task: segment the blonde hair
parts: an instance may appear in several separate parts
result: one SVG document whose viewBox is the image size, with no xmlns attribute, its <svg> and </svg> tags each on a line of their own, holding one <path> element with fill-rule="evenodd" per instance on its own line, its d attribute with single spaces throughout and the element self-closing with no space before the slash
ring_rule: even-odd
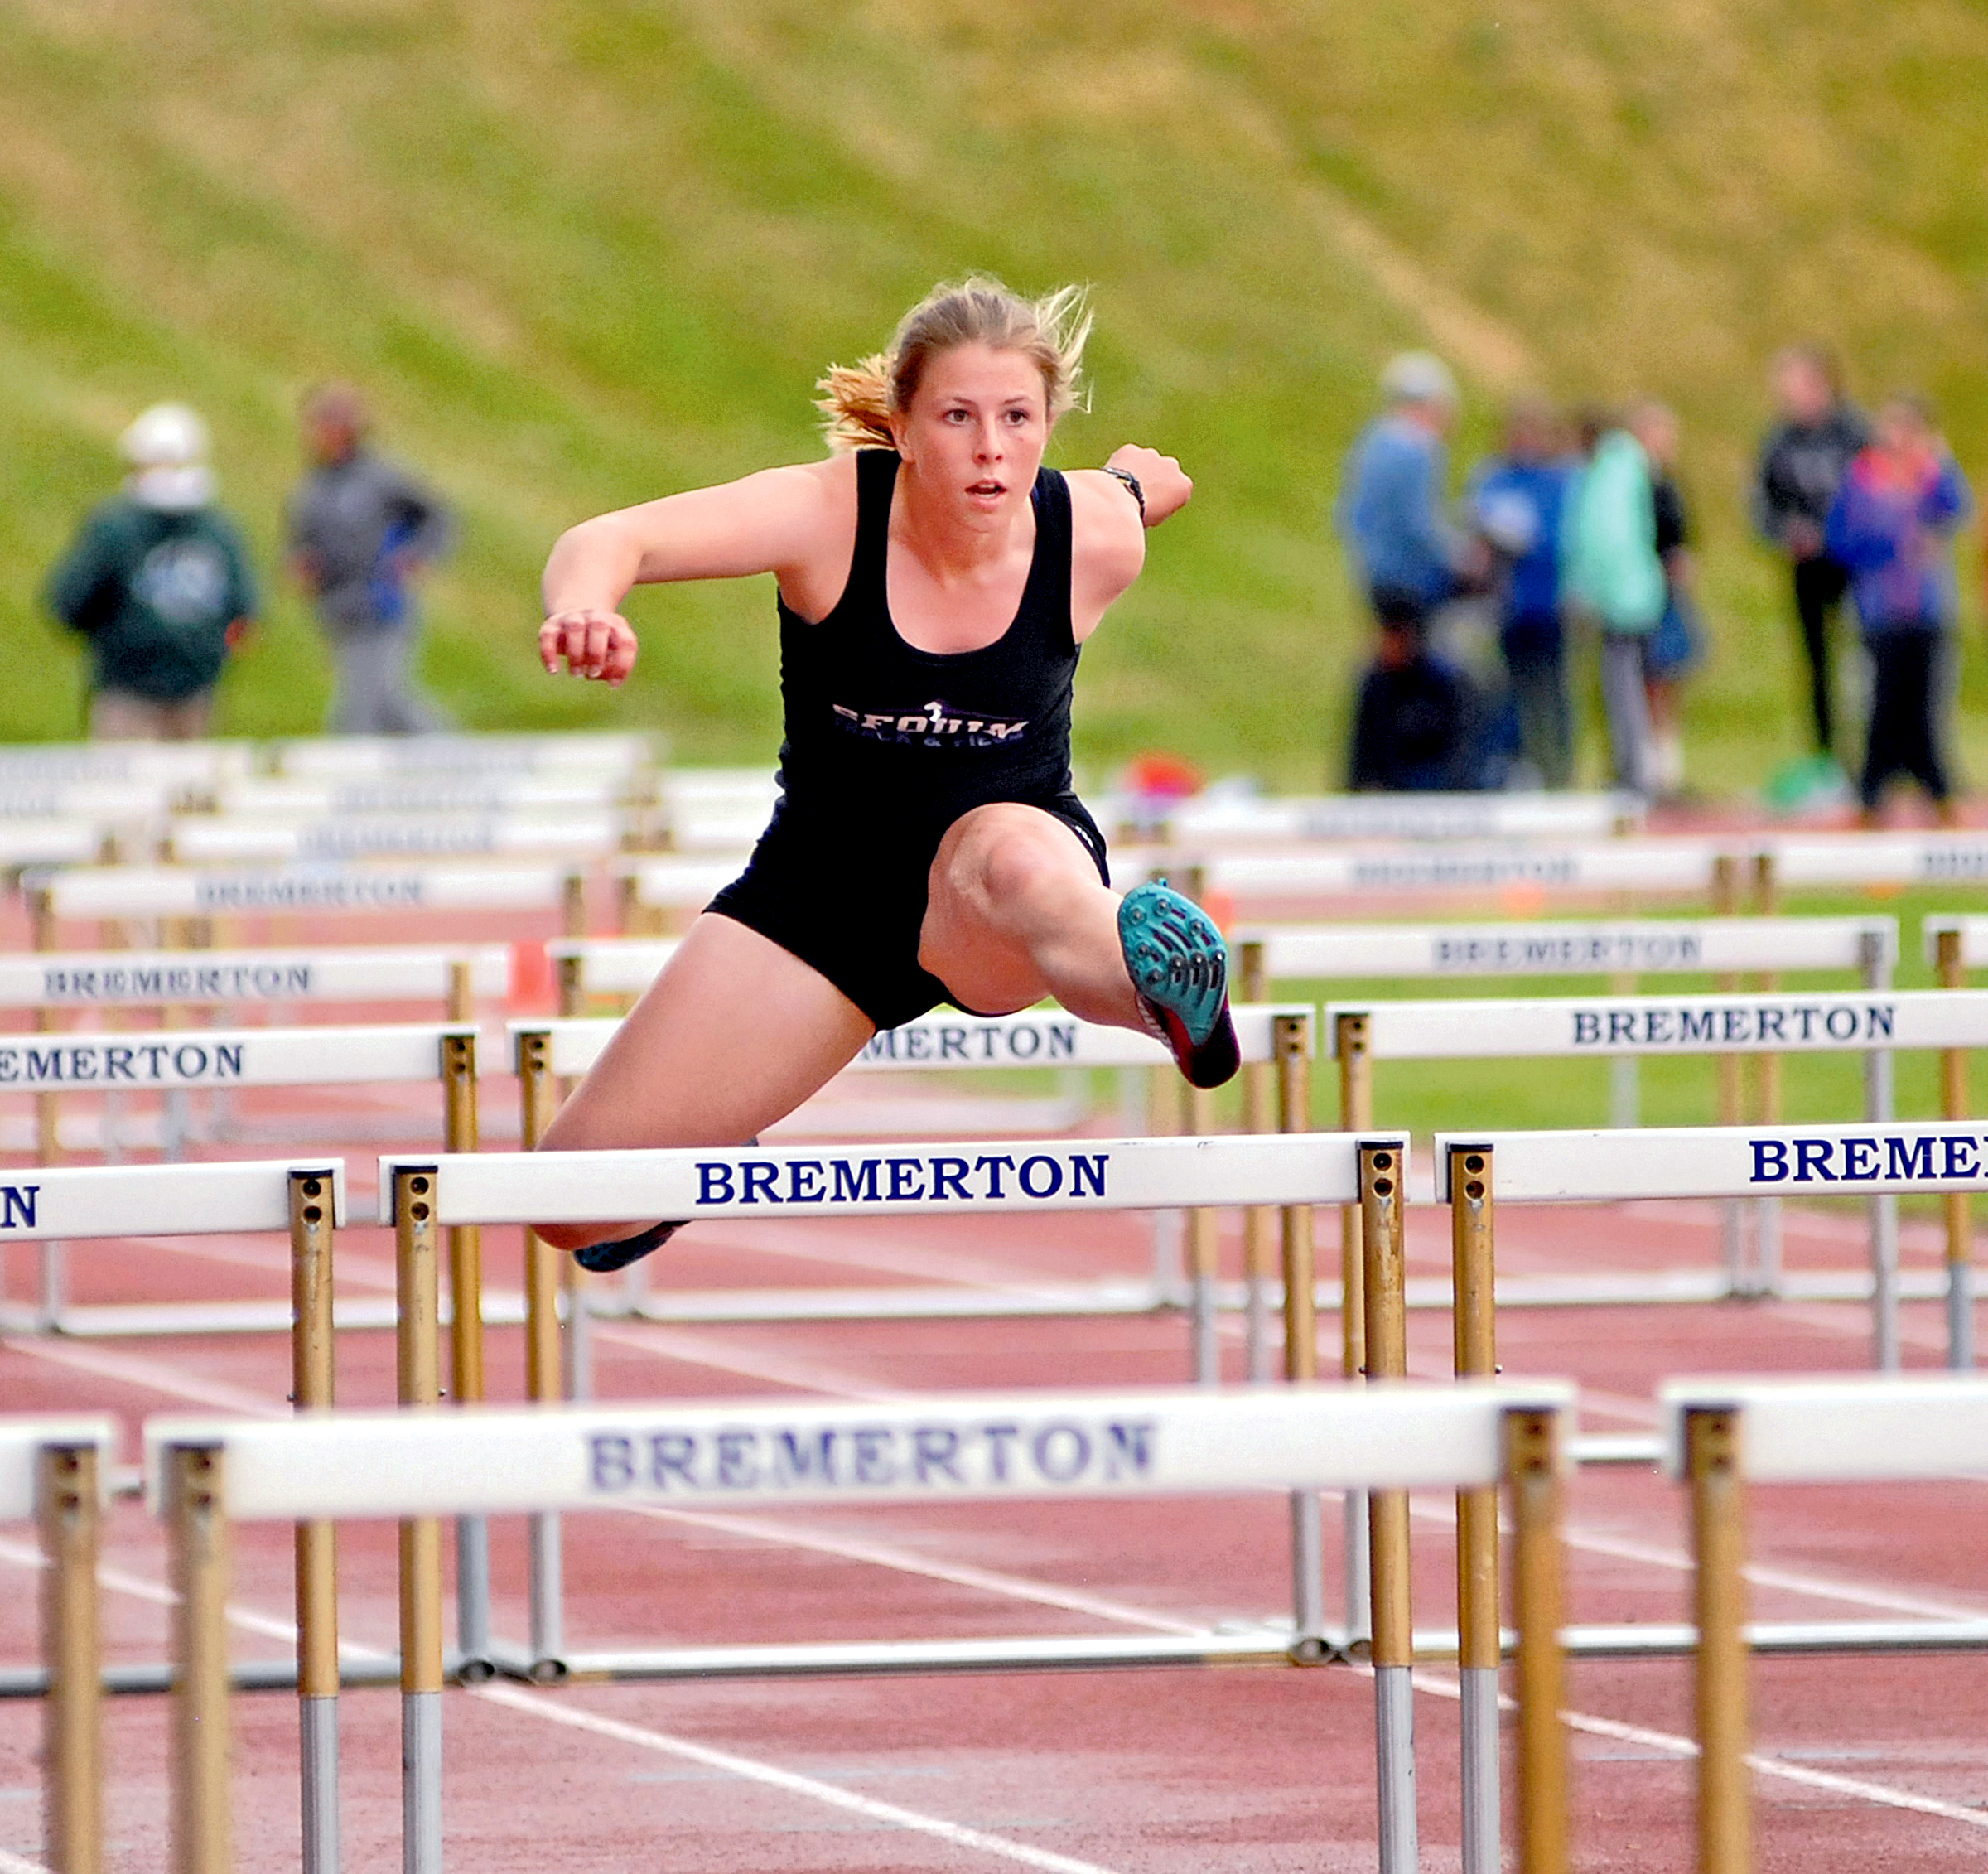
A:
<svg viewBox="0 0 1988 1874">
<path fill-rule="evenodd" d="M 931 358 L 976 342 L 998 350 L 1017 350 L 1035 365 L 1043 380 L 1048 417 L 1052 422 L 1082 401 L 1081 359 L 1093 323 L 1084 287 L 1069 285 L 1033 301 L 1025 300 L 995 279 L 977 277 L 938 287 L 902 318 L 888 350 L 872 355 L 852 366 L 833 365 L 818 383 L 825 433 L 832 451 L 895 446 L 889 420 L 909 408 Z"/>
</svg>

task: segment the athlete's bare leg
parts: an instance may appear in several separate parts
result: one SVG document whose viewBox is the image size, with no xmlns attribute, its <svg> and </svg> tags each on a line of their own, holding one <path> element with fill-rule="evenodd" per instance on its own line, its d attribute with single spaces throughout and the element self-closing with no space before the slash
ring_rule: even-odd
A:
<svg viewBox="0 0 1988 1874">
<path fill-rule="evenodd" d="M 972 809 L 949 828 L 931 867 L 928 907 L 921 933 L 919 962 L 964 1005 L 982 1013 L 1013 1012 L 1049 996 L 1085 1020 L 1135 1029 L 1145 1027 L 1126 968 L 1117 926 L 1119 896 L 1100 882 L 1093 859 L 1071 827 L 1036 808 L 1002 802 Z"/>
<path fill-rule="evenodd" d="M 546 1133 L 544 1150 L 581 1150 L 741 1144 L 795 1109 L 858 1053 L 875 1030 L 863 1013 L 818 973 L 757 932 L 720 915 L 702 915 Z M 644 1218 L 614 1224 L 554 1224 L 540 1229 L 547 1241 L 568 1249 L 632 1234 L 657 1220 Z"/>
</svg>

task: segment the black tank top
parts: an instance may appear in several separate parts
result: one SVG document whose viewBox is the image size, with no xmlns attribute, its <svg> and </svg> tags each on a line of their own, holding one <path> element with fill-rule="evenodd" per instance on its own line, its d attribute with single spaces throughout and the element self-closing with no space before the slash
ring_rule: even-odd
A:
<svg viewBox="0 0 1988 1874">
<path fill-rule="evenodd" d="M 1031 492 L 1036 530 L 1032 563 L 1017 611 L 1007 630 L 990 645 L 943 654 L 919 650 L 900 637 L 890 616 L 886 584 L 887 529 L 900 459 L 892 450 L 866 449 L 857 454 L 858 520 L 849 581 L 832 612 L 812 625 L 781 602 L 782 819 L 861 836 L 895 828 L 934 836 L 973 807 L 1001 800 L 1047 804 L 1071 789 L 1069 743 L 1073 683 L 1078 657 L 1070 611 L 1072 530 L 1068 485 L 1059 471 L 1041 468 Z"/>
</svg>

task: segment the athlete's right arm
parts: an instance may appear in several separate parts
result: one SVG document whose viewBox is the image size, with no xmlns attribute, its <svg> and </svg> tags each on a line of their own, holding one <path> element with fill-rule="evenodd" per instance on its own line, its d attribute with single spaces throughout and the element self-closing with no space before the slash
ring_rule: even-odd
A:
<svg viewBox="0 0 1988 1874">
<path fill-rule="evenodd" d="M 853 469 L 846 456 L 813 464 L 763 471 L 728 484 L 674 495 L 583 522 L 562 534 L 548 559 L 542 582 L 545 615 L 538 646 L 546 670 L 556 674 L 562 659 L 571 674 L 619 685 L 634 669 L 638 641 L 619 608 L 633 586 L 776 573 L 784 585 L 839 555 L 846 563 L 853 500 Z M 849 481 L 849 500 L 839 500 L 842 480 Z"/>
</svg>

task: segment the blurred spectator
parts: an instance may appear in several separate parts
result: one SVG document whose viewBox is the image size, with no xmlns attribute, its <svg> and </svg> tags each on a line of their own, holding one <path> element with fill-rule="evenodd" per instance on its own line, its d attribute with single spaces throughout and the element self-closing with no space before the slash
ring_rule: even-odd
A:
<svg viewBox="0 0 1988 1874">
<path fill-rule="evenodd" d="M 1957 610 L 1950 539 L 1972 506 L 1970 489 L 1920 398 L 1894 394 L 1879 411 L 1875 441 L 1852 460 L 1826 519 L 1827 551 L 1850 572 L 1855 606 L 1873 669 L 1869 732 L 1860 791 L 1866 824 L 1877 824 L 1884 784 L 1899 774 L 1919 781 L 1947 823 L 1954 818 L 1933 709 L 1942 688 L 1939 654 Z"/>
<path fill-rule="evenodd" d="M 185 405 L 163 403 L 142 412 L 119 438 L 119 453 L 129 469 L 122 493 L 94 510 L 46 582 L 46 601 L 60 621 L 89 640 L 92 659 L 89 733 L 103 740 L 192 739 L 209 732 L 215 689 L 230 650 L 253 625 L 258 601 L 239 534 L 217 505 L 205 425 Z"/>
<path fill-rule="evenodd" d="M 1445 440 L 1455 422 L 1458 399 L 1455 379 L 1440 359 L 1413 351 L 1392 359 L 1380 379 L 1387 408 L 1361 433 L 1349 456 L 1335 519 L 1368 595 L 1378 630 L 1378 654 L 1362 682 L 1351 757 L 1351 785 L 1358 790 L 1447 789 L 1476 785 L 1474 739 L 1478 714 L 1468 679 L 1429 650 L 1426 630 L 1430 615 L 1481 575 L 1485 558 L 1477 544 L 1450 525 L 1443 513 L 1447 468 Z"/>
<path fill-rule="evenodd" d="M 1690 520 L 1683 494 L 1673 474 L 1680 431 L 1674 412 L 1657 401 L 1645 401 L 1632 414 L 1629 425 L 1651 464 L 1655 551 L 1663 570 L 1666 588 L 1664 611 L 1647 647 L 1645 679 L 1652 732 L 1652 782 L 1657 796 L 1672 799 L 1682 793 L 1685 775 L 1680 697 L 1684 679 L 1703 659 L 1703 635 L 1696 606 Z"/>
<path fill-rule="evenodd" d="M 1431 611 L 1455 595 L 1482 563 L 1471 542 L 1447 523 L 1444 512 L 1447 466 L 1445 440 L 1455 423 L 1458 399 L 1455 379 L 1441 360 L 1427 353 L 1408 352 L 1391 360 L 1381 378 L 1387 409 L 1363 431 L 1348 456 L 1337 513 L 1339 529 L 1356 564 L 1378 621 L 1419 632 Z"/>
<path fill-rule="evenodd" d="M 1834 710 L 1831 630 L 1833 616 L 1848 586 L 1848 572 L 1829 549 L 1826 536 L 1826 519 L 1848 463 L 1870 441 L 1868 421 L 1844 396 L 1837 360 L 1827 347 L 1809 343 L 1785 349 L 1773 361 L 1769 377 L 1781 419 L 1764 440 L 1759 454 L 1752 510 L 1759 530 L 1790 563 L 1794 603 L 1808 674 L 1815 756 L 1783 785 L 1792 797 L 1841 784 Z"/>
<path fill-rule="evenodd" d="M 1558 425 L 1552 408 L 1540 398 L 1515 401 L 1508 413 L 1503 452 L 1481 461 L 1471 476 L 1466 500 L 1474 526 L 1495 556 L 1491 577 L 1496 596 L 1499 640 L 1516 709 L 1519 754 L 1542 786 L 1561 790 L 1572 781 L 1573 746 L 1561 611 L 1560 564 L 1562 527 L 1573 468 L 1564 458 Z"/>
<path fill-rule="evenodd" d="M 1643 446 L 1629 431 L 1598 415 L 1584 418 L 1582 442 L 1587 461 L 1572 497 L 1566 535 L 1563 580 L 1568 601 L 1594 620 L 1600 634 L 1600 675 L 1615 783 L 1646 798 L 1654 791 L 1646 674 L 1648 645 L 1663 615 L 1667 595 L 1663 568 L 1655 549 L 1656 526 L 1650 461 Z"/>
<path fill-rule="evenodd" d="M 292 496 L 289 517 L 292 567 L 312 597 L 335 661 L 335 686 L 329 727 L 335 733 L 408 735 L 446 727 L 446 720 L 417 690 L 408 669 L 418 626 L 409 586 L 416 572 L 437 558 L 448 542 L 449 521 L 440 500 L 404 471 L 368 447 L 369 418 L 363 399 L 351 387 L 330 384 L 311 391 L 303 405 L 304 441 L 313 466 Z"/>
<path fill-rule="evenodd" d="M 1475 753 L 1479 727 L 1478 699 L 1469 681 L 1454 665 L 1431 653 L 1417 636 L 1398 625 L 1382 624 L 1377 657 L 1363 679 L 1356 708 L 1348 783 L 1354 791 L 1452 791 L 1475 789 L 1483 784 Z"/>
</svg>

